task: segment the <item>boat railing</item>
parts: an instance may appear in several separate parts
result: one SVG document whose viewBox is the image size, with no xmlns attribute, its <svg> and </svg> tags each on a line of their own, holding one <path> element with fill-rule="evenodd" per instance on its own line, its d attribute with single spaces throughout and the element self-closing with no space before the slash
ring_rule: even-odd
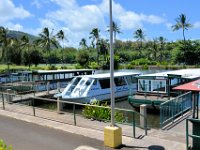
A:
<svg viewBox="0 0 200 150">
<path fill-rule="evenodd" d="M 90 125 L 92 125 L 91 120 L 95 120 L 100 121 L 99 124 L 101 126 L 103 121 L 105 126 L 106 125 L 110 122 L 110 115 L 108 115 L 108 118 L 101 119 L 101 118 L 96 116 L 89 118 L 91 119 L 86 119 L 87 117 L 83 115 L 83 109 L 87 107 L 90 111 L 92 108 L 92 113 L 101 113 L 101 115 L 105 114 L 105 112 L 110 112 L 111 108 L 110 106 L 100 105 L 101 106 L 95 105 L 78 103 L 66 101 L 58 99 L 51 99 L 47 98 L 37 97 L 37 93 L 33 94 L 16 96 L 18 95 L 2 92 L 0 94 L 0 103 L 2 103 L 2 108 L 0 104 L 0 108 L 4 110 L 11 111 L 15 111 L 35 116 L 53 120 L 69 124 L 80 125 L 85 125 L 87 121 L 89 123 L 85 126 Z M 145 135 L 147 135 L 148 126 L 147 121 L 147 117 L 139 113 L 134 110 L 118 108 L 115 108 L 115 114 L 119 114 L 115 116 L 115 121 L 118 126 L 122 127 L 122 130 L 124 127 L 124 135 L 130 136 L 136 138 L 137 135 L 141 135 L 142 133 L 140 132 L 144 132 Z M 44 108 L 42 104 L 54 104 L 55 109 L 49 108 Z M 144 122 L 143 127 L 140 122 L 140 118 L 143 118 Z M 87 126 L 96 128 L 95 124 L 98 125 L 97 121 L 93 126 Z M 73 114 L 70 118 L 69 114 Z M 73 118 L 73 121 L 68 119 Z M 62 107 L 64 109 L 59 109 Z M 50 113 L 55 113 L 53 114 L 48 114 Z M 62 115 L 58 115 L 60 114 L 66 114 Z M 64 116 L 66 117 L 64 118 L 61 117 Z M 135 133 L 138 131 L 140 133 Z M 41 105 L 38 104 L 41 103 Z M 67 115 L 68 117 L 65 116 L 66 115 Z"/>
<path fill-rule="evenodd" d="M 177 97 L 167 101 L 160 104 L 160 126 L 161 128 L 170 123 L 174 123 L 174 120 L 179 116 L 183 116 L 184 113 L 192 108 L 192 94 L 191 92 L 187 92 L 187 93 L 181 95 Z"/>
</svg>

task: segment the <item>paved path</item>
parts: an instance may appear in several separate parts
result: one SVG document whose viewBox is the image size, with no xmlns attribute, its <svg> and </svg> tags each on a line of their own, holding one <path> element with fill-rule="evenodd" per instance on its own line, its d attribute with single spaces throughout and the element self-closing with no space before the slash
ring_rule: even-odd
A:
<svg viewBox="0 0 200 150">
<path fill-rule="evenodd" d="M 12 144 L 13 148 L 13 150 L 79 150 L 83 149 L 87 150 L 88 149 L 92 150 L 103 149 L 109 149 L 107 150 L 111 149 L 109 148 L 104 147 L 103 142 L 98 140 L 82 136 L 82 135 L 73 134 L 68 132 L 64 132 L 57 130 L 45 127 L 30 123 L 22 121 L 17 120 L 12 118 L 6 117 L 0 115 L 0 138 L 4 139 L 5 140 L 7 144 Z"/>
<path fill-rule="evenodd" d="M 124 150 L 127 150 L 125 149 L 151 150 L 184 150 L 186 146 L 185 142 L 181 140 L 179 140 L 180 136 L 181 135 L 171 132 L 172 133 L 165 131 L 167 133 L 165 133 L 161 130 L 154 130 L 147 136 L 141 137 L 143 138 L 136 139 L 125 136 L 121 137 L 123 138 L 123 145 L 125 145 L 125 147 L 120 148 Z M 14 112 L 6 111 L 0 109 L 0 115 L 6 116 L 18 119 L 18 120 L 22 120 L 27 122 L 32 123 L 53 129 L 57 129 L 62 131 L 65 132 L 69 132 L 69 133 L 82 135 L 86 137 L 92 138 L 101 141 L 103 141 L 104 137 L 103 132 L 102 130 L 99 130 L 77 126 L 66 124 L 45 119 L 36 117 L 29 115 Z M 24 126 L 21 126 L 20 134 L 28 134 L 29 136 L 29 132 L 23 132 L 23 130 Z M 97 147 L 97 149 L 105 149 L 102 142 L 100 146 L 101 148 Z M 95 147 L 96 142 L 92 143 L 94 142 L 91 143 L 92 147 Z M 55 142 L 60 142 L 59 138 L 58 137 L 58 140 L 54 138 Z M 37 138 L 37 134 L 33 134 L 33 140 L 35 136 L 36 139 Z M 45 140 L 45 137 L 41 138 L 38 139 L 42 140 Z M 13 131 L 14 127 L 9 132 Z M 84 146 L 85 143 L 80 144 Z M 13 141 L 9 142 L 7 143 L 11 143 Z M 81 149 L 84 150 L 86 149 Z"/>
</svg>

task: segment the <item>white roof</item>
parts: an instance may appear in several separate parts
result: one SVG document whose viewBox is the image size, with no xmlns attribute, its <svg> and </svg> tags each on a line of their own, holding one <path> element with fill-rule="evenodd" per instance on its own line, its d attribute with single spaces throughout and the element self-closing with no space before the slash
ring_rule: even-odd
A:
<svg viewBox="0 0 200 150">
<path fill-rule="evenodd" d="M 76 72 L 89 71 L 95 71 L 92 69 L 62 69 L 58 70 L 42 70 L 28 71 L 22 71 L 22 73 L 30 73 L 34 72 L 42 74 L 43 73 L 45 74 L 48 73 L 46 74 L 50 73 L 48 74 L 55 73 L 72 73 Z"/>
<path fill-rule="evenodd" d="M 141 73 L 129 72 L 115 72 L 114 75 L 115 77 L 126 76 L 135 76 L 140 74 Z M 97 74 L 89 75 L 85 75 L 84 77 L 95 78 L 110 78 L 110 73 L 105 73 L 101 74 Z M 84 76 L 76 76 L 78 77 L 82 77 Z"/>
<path fill-rule="evenodd" d="M 140 77 L 168 77 L 168 75 L 179 75 L 182 77 L 180 78 L 192 79 L 199 78 L 200 76 L 200 69 L 184 69 L 180 70 L 171 71 L 156 73 L 150 74 L 140 75 Z"/>
</svg>

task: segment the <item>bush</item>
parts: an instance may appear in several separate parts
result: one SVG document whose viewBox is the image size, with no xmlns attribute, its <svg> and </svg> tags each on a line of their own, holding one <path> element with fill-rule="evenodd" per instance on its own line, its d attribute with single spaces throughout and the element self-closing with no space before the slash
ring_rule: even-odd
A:
<svg viewBox="0 0 200 150">
<path fill-rule="evenodd" d="M 91 62 L 91 65 L 90 63 L 89 68 L 94 69 L 98 69 L 99 67 L 99 65 L 95 62 Z"/>
<path fill-rule="evenodd" d="M 57 70 L 57 67 L 54 65 L 50 65 L 49 67 L 48 65 L 48 70 Z"/>
<path fill-rule="evenodd" d="M 81 66 L 87 67 L 88 65 L 89 59 L 89 55 L 88 51 L 84 50 L 81 50 L 77 53 L 76 60 Z"/>
<path fill-rule="evenodd" d="M 6 143 L 2 140 L 0 140 L 0 150 L 12 150 L 12 146 L 11 145 L 7 147 Z"/>
<path fill-rule="evenodd" d="M 89 106 L 89 105 L 84 107 L 82 112 L 83 116 L 85 116 L 87 118 L 91 119 L 107 121 L 111 120 L 111 110 L 109 106 L 108 107 L 107 102 L 99 104 L 101 103 L 95 99 L 91 101 L 90 105 L 94 105 L 93 106 Z M 118 122 L 123 122 L 125 121 L 123 113 L 119 111 L 115 111 L 115 120 Z M 94 107 L 97 106 L 103 106 L 103 108 L 101 107 Z"/>
</svg>

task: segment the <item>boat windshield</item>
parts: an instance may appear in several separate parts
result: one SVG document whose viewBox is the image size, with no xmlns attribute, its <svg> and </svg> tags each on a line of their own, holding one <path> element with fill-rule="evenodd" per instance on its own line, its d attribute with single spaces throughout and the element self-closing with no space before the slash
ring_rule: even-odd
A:
<svg viewBox="0 0 200 150">
<path fill-rule="evenodd" d="M 143 92 L 153 92 L 153 93 L 155 92 L 166 93 L 166 80 L 153 80 L 143 79 L 139 79 L 138 82 L 139 87 L 138 85 L 138 91 Z"/>
<path fill-rule="evenodd" d="M 81 79 L 80 77 L 78 77 L 74 78 L 71 82 L 72 86 L 76 86 L 79 82 Z"/>
</svg>

